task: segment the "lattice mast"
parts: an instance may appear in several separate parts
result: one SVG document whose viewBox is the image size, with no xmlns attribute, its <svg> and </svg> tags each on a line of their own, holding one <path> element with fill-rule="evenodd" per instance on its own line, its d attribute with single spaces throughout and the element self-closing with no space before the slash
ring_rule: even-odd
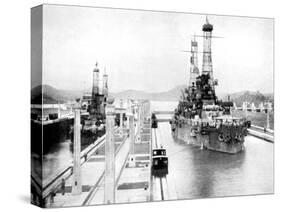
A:
<svg viewBox="0 0 281 212">
<path fill-rule="evenodd" d="M 93 78 L 92 95 L 92 113 L 96 113 L 100 112 L 98 110 L 98 100 L 97 96 L 99 95 L 99 76 L 100 72 L 98 66 L 98 64 L 97 61 L 94 69 L 93 72 Z"/>
<path fill-rule="evenodd" d="M 190 70 L 189 87 L 191 87 L 195 85 L 196 83 L 196 79 L 199 75 L 198 62 L 198 44 L 194 35 L 194 39 L 192 40 L 191 41 L 191 50 L 190 65 L 191 63 Z"/>
<path fill-rule="evenodd" d="M 207 75 L 208 73 L 210 77 L 209 84 L 213 90 L 214 88 L 214 80 L 213 76 L 212 57 L 211 42 L 213 27 L 213 25 L 209 23 L 207 16 L 206 18 L 206 22 L 203 26 L 202 28 L 203 34 L 203 59 L 202 70 L 202 74 Z"/>
</svg>

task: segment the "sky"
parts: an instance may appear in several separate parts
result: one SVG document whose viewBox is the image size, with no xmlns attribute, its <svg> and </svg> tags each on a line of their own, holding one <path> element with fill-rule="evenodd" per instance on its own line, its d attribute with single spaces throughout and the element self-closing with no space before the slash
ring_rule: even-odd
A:
<svg viewBox="0 0 281 212">
<path fill-rule="evenodd" d="M 130 89 L 141 90 L 149 92 L 157 92 L 166 91 L 180 85 L 187 84 L 189 79 L 190 57 L 189 53 L 182 52 L 182 50 L 190 50 L 190 42 L 193 34 L 202 35 L 202 26 L 205 22 L 206 15 L 199 14 L 160 12 L 84 7 L 49 5 L 45 5 L 43 12 L 43 84 L 47 84 L 59 89 L 83 90 L 92 87 L 92 72 L 97 61 L 102 74 L 105 70 L 109 76 L 109 92 L 118 92 Z M 218 93 L 231 93 L 246 90 L 266 92 L 273 92 L 273 49 L 274 45 L 273 34 L 274 26 L 273 19 L 224 16 L 208 15 L 209 22 L 214 26 L 213 35 L 223 37 L 212 39 L 212 54 L 214 76 L 219 83 L 216 89 Z M 197 37 L 200 52 L 203 48 L 203 38 Z M 202 55 L 199 53 L 199 71 L 202 66 Z"/>
</svg>

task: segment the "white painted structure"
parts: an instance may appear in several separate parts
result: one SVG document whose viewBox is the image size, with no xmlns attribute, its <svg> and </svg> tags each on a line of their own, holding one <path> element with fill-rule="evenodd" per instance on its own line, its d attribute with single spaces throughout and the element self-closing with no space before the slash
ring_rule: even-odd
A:
<svg viewBox="0 0 281 212">
<path fill-rule="evenodd" d="M 115 107 L 111 104 L 107 104 L 106 109 L 106 132 L 105 153 L 105 173 L 104 194 L 104 203 L 106 204 L 110 204 L 115 203 L 115 146 L 114 135 L 115 115 Z"/>
<path fill-rule="evenodd" d="M 74 108 L 74 135 L 73 154 L 73 175 L 72 190 L 72 194 L 74 195 L 78 195 L 82 193 L 81 174 L 81 164 L 80 160 L 81 144 L 81 138 L 80 115 L 80 107 L 76 106 L 78 107 Z"/>
</svg>

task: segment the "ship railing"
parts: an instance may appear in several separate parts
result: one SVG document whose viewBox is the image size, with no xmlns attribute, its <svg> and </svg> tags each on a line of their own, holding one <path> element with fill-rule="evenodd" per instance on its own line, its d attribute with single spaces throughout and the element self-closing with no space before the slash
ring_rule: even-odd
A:
<svg viewBox="0 0 281 212">
<path fill-rule="evenodd" d="M 210 127 L 216 128 L 220 128 L 222 126 L 244 126 L 245 124 L 245 122 L 243 121 L 234 121 L 224 122 L 221 120 L 204 119 L 202 120 L 192 120 L 192 126 Z"/>
</svg>

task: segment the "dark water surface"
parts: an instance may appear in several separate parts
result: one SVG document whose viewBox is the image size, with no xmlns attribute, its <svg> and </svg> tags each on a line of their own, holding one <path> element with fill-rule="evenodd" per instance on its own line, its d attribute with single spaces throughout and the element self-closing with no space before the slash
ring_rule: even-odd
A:
<svg viewBox="0 0 281 212">
<path fill-rule="evenodd" d="M 73 136 L 70 132 L 70 130 L 73 125 L 73 121 L 71 122 L 62 121 L 62 122 L 43 126 L 43 137 L 41 131 L 42 125 L 36 123 L 32 123 L 33 130 L 32 141 L 32 158 L 31 158 L 33 166 L 32 175 L 39 181 L 43 178 L 43 183 L 45 183 L 61 172 L 70 165 L 73 159 L 73 143 L 71 140 Z M 81 133 L 81 151 L 90 145 L 90 144 L 94 143 L 97 138 L 102 136 L 104 132 L 100 130 L 97 134 Z M 40 156 L 42 152 L 42 158 Z M 43 138 L 43 144 L 42 141 L 42 136 Z"/>
</svg>

